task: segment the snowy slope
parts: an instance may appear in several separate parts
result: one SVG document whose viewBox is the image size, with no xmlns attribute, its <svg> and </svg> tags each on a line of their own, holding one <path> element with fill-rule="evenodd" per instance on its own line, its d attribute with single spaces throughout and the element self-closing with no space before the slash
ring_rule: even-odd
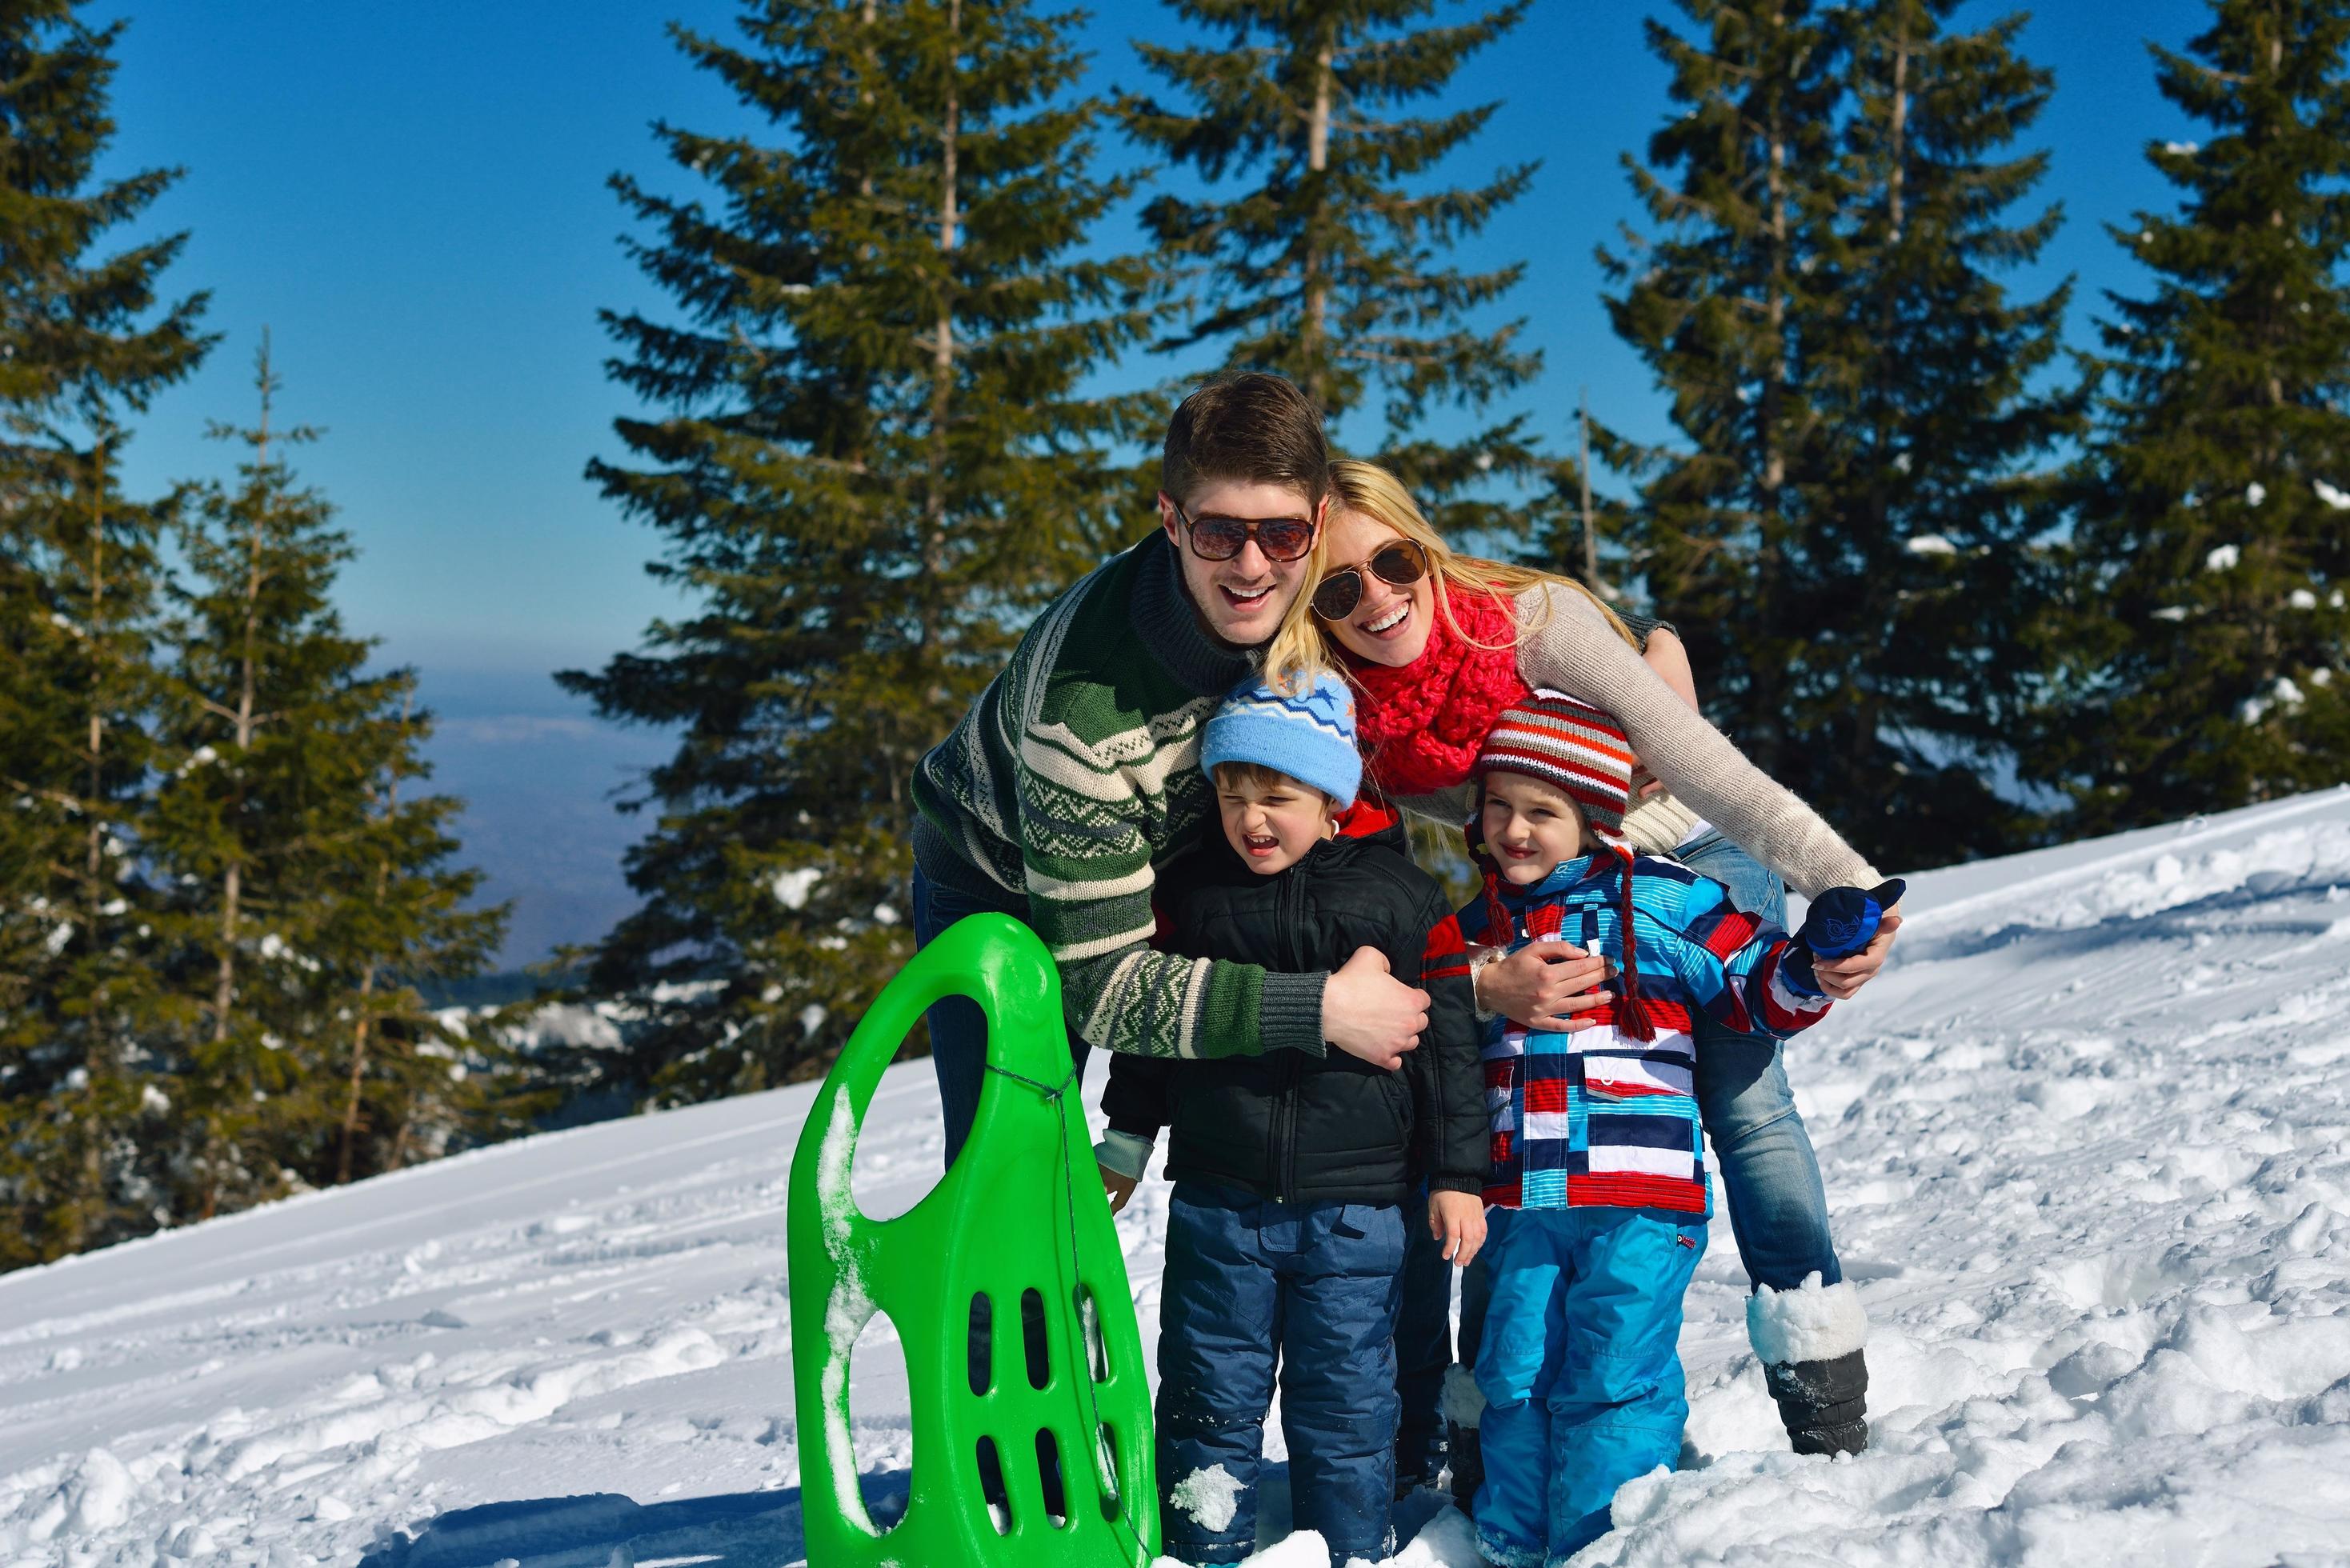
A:
<svg viewBox="0 0 2350 1568">
<path fill-rule="evenodd" d="M 1588 1563 L 2350 1563 L 2350 789 L 2193 823 L 1918 877 L 1897 962 L 1864 999 L 1795 1046 L 1790 1064 L 1825 1164 L 1843 1253 L 1873 1316 L 1875 1447 L 1856 1463 L 1787 1454 L 1742 1332 L 1742 1282 L 1725 1226 L 1693 1291 L 1686 1342 L 1695 1411 L 1683 1469 L 1628 1485 Z M 0 1280 L 0 1564 L 202 1563 L 785 1564 L 800 1556 L 783 1231 L 787 1163 L 811 1091 L 806 1087 L 533 1139 Z M 877 1214 L 909 1206 L 936 1167 L 939 1129 L 925 1063 L 890 1071 L 858 1154 L 858 1192 Z M 902 1379 L 880 1343 L 860 1346 L 853 1383 L 859 1453 L 877 1497 L 902 1491 L 910 1451 Z M 1146 1338 L 1154 1334 L 1164 1187 L 1148 1186 L 1124 1224 Z M 1462 1520 L 1426 1501 L 1405 1516 L 1418 1568 L 1473 1562 Z M 1306 1562 L 1302 1538 L 1268 1556 Z"/>
</svg>

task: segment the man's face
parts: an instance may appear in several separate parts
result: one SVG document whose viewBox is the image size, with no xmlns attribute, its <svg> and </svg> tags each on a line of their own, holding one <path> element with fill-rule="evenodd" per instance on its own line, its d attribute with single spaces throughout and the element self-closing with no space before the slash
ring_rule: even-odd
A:
<svg viewBox="0 0 2350 1568">
<path fill-rule="evenodd" d="M 1257 648 L 1269 640 L 1305 584 L 1310 556 L 1284 562 L 1268 557 L 1257 537 L 1251 535 L 1231 559 L 1213 561 L 1201 558 L 1178 515 L 1174 501 L 1162 493 L 1159 500 L 1162 524 L 1175 547 L 1191 599 L 1211 634 L 1234 648 Z M 1182 502 L 1182 511 L 1195 524 L 1211 518 L 1263 521 L 1280 519 L 1319 520 L 1319 510 L 1295 489 L 1268 482 L 1204 481 Z"/>
</svg>

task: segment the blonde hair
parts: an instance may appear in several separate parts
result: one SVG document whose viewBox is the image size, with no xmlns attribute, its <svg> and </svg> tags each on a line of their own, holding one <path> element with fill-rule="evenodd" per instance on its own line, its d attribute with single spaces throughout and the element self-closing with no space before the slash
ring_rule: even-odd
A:
<svg viewBox="0 0 2350 1568">
<path fill-rule="evenodd" d="M 1637 650 L 1640 643 L 1613 608 L 1579 581 L 1555 573 L 1457 553 L 1449 547 L 1396 475 L 1374 462 L 1340 459 L 1331 463 L 1331 514 L 1318 533 L 1309 556 L 1305 588 L 1289 607 L 1265 650 L 1264 669 L 1267 679 L 1283 690 L 1300 690 L 1330 668 L 1345 669 L 1336 643 L 1310 606 L 1314 591 L 1332 565 L 1329 556 L 1330 525 L 1339 510 L 1359 513 L 1420 547 L 1429 560 L 1437 607 L 1456 636 L 1470 641 L 1452 614 L 1449 595 L 1454 591 L 1489 596 L 1502 602 L 1517 628 L 1512 646 L 1547 625 L 1550 610 L 1547 601 L 1531 621 L 1518 618 L 1515 597 L 1536 587 L 1556 585 L 1582 594 L 1627 643 Z"/>
</svg>

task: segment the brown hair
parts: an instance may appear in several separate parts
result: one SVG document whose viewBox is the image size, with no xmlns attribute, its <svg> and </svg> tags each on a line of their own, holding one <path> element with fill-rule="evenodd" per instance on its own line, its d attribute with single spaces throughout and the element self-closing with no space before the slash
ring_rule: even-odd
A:
<svg viewBox="0 0 2350 1568">
<path fill-rule="evenodd" d="M 1161 490 L 1180 504 L 1205 481 L 1228 480 L 1280 484 L 1299 491 L 1309 504 L 1319 504 L 1330 487 L 1330 459 L 1322 414 L 1295 385 L 1281 377 L 1258 371 L 1219 375 L 1184 399 L 1170 421 L 1163 444 Z"/>
<path fill-rule="evenodd" d="M 1234 760 L 1218 763 L 1212 771 L 1211 780 L 1219 790 L 1250 787 L 1264 791 L 1284 788 L 1305 791 L 1321 797 L 1326 815 L 1336 815 L 1336 803 L 1323 790 L 1266 764 L 1253 762 Z"/>
<path fill-rule="evenodd" d="M 1378 464 L 1357 460 L 1336 460 L 1329 465 L 1334 516 L 1339 509 L 1362 514 L 1419 545 L 1427 555 L 1437 608 L 1455 635 L 1469 642 L 1452 614 L 1449 596 L 1454 592 L 1487 595 L 1501 602 L 1516 621 L 1518 640 L 1542 628 L 1548 619 L 1548 605 L 1531 620 L 1518 618 L 1515 597 L 1538 586 L 1555 585 L 1583 594 L 1627 644 L 1638 649 L 1640 643 L 1612 607 L 1575 579 L 1524 566 L 1461 555 L 1451 550 L 1394 473 Z M 1267 679 L 1277 685 L 1308 683 L 1321 669 L 1345 668 L 1334 640 L 1310 608 L 1314 589 L 1335 565 L 1329 558 L 1327 524 L 1315 537 L 1305 589 L 1292 604 L 1267 647 L 1263 661 Z"/>
</svg>

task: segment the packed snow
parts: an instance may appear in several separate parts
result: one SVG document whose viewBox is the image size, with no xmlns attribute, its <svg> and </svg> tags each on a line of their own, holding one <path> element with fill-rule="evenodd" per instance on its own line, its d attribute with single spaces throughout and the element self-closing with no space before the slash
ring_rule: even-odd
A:
<svg viewBox="0 0 2350 1568">
<path fill-rule="evenodd" d="M 1724 1220 L 1692 1290 L 1684 1344 L 1694 1409 L 1681 1468 L 1628 1483 L 1583 1564 L 2341 1564 L 2350 1555 L 2350 789 L 1916 878 L 1897 961 L 1866 995 L 1793 1047 L 1790 1067 L 1824 1162 L 1843 1256 L 1870 1318 L 1872 1449 L 1837 1463 L 1789 1454 L 1745 1337 L 1745 1285 Z M 0 1565 L 326 1563 L 377 1568 L 690 1563 L 783 1568 L 803 1556 L 784 1225 L 787 1167 L 814 1088 L 802 1086 L 539 1137 L 0 1279 Z M 847 1186 L 868 1214 L 902 1212 L 934 1178 L 941 1139 L 927 1063 L 890 1069 L 857 1144 Z M 864 1501 L 884 1523 L 903 1507 L 912 1446 L 902 1365 L 871 1370 L 879 1317 L 855 1347 L 850 1432 Z M 1476 1559 L 1469 1521 L 1425 1493 L 1399 1507 L 1402 1568 L 1468 1568 Z M 1120 1221 L 1145 1340 L 1155 1337 L 1167 1189 L 1149 1181 Z M 1317 1566 L 1318 1542 L 1287 1533 L 1285 1454 L 1274 1427 L 1260 1568 Z M 837 1343 L 858 1303 L 842 1298 L 842 1322 L 808 1327 L 810 1347 Z"/>
</svg>

